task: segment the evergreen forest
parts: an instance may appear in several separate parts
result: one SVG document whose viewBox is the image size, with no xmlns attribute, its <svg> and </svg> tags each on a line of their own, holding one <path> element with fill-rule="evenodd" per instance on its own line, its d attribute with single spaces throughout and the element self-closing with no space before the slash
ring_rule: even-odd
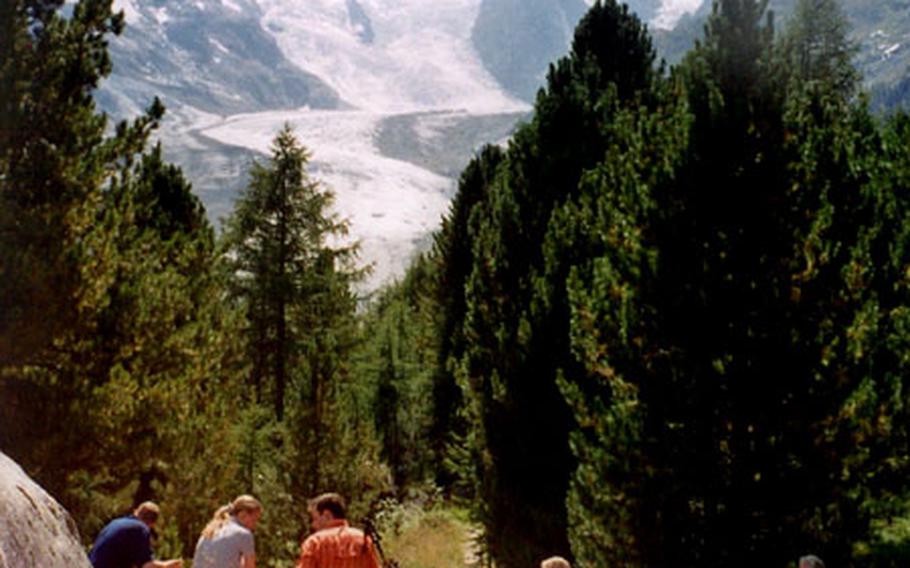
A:
<svg viewBox="0 0 910 568">
<path fill-rule="evenodd" d="M 191 559 L 198 534 L 217 507 L 243 492 L 257 496 L 265 508 L 255 539 L 260 566 L 292 567 L 307 529 L 306 499 L 327 490 L 347 496 L 352 521 L 374 516 L 391 552 L 403 507 L 420 508 L 435 527 L 449 514 L 469 523 L 481 566 L 536 568 L 542 559 L 559 553 L 579 568 L 748 566 L 791 567 L 809 552 L 838 567 L 893 567 L 910 565 L 910 114 L 873 111 L 851 58 L 856 51 L 837 0 L 801 0 L 786 26 L 778 26 L 766 0 L 718 0 L 697 45 L 672 67 L 658 60 L 646 25 L 616 0 L 596 0 L 577 26 L 569 54 L 552 63 L 531 115 L 505 145 L 478 148 L 432 243 L 397 281 L 366 298 L 358 285 L 368 272 L 333 205 L 334 194 L 309 169 L 310 150 L 289 126 L 274 136 L 270 156 L 253 164 L 232 212 L 217 231 L 180 168 L 166 162 L 153 136 L 166 111 L 154 97 L 141 116 L 114 125 L 96 106 L 92 93 L 111 71 L 108 41 L 126 25 L 109 0 L 52 0 L 6 0 L 0 4 L 0 447 L 70 511 L 87 546 L 105 523 L 149 498 L 162 505 L 156 551 Z"/>
</svg>

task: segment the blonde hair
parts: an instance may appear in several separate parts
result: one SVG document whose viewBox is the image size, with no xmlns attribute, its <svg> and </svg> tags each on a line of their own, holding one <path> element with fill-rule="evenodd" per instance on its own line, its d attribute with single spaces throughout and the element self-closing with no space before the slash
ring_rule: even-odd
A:
<svg viewBox="0 0 910 568">
<path fill-rule="evenodd" d="M 541 568 L 572 568 L 568 561 L 561 557 L 557 556 L 554 556 L 549 558 L 542 561 L 540 565 Z"/>
<path fill-rule="evenodd" d="M 261 511 L 262 507 L 261 503 L 256 499 L 249 495 L 241 495 L 234 499 L 232 503 L 221 507 L 216 511 L 212 518 L 201 533 L 201 537 L 205 539 L 212 539 L 225 524 L 229 521 L 230 517 L 244 511 L 251 512 Z"/>
</svg>

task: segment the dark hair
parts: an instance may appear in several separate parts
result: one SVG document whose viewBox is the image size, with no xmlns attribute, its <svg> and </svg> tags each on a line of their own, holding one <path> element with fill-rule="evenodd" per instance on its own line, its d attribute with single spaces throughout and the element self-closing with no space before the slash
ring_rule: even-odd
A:
<svg viewBox="0 0 910 568">
<path fill-rule="evenodd" d="M 346 506 L 344 498 L 340 495 L 336 493 L 325 493 L 309 500 L 308 505 L 309 509 L 315 510 L 318 514 L 328 510 L 335 519 L 346 519 Z"/>
</svg>

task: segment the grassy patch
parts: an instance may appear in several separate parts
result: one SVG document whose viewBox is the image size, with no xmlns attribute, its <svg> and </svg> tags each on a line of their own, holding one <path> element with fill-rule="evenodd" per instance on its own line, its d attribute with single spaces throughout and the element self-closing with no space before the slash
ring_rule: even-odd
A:
<svg viewBox="0 0 910 568">
<path fill-rule="evenodd" d="M 388 558 L 397 560 L 402 568 L 464 568 L 468 565 L 466 555 L 472 546 L 472 527 L 464 511 L 443 506 L 426 509 L 417 504 L 396 504 L 385 509 L 378 519 L 379 528 L 383 536 L 383 547 Z"/>
</svg>

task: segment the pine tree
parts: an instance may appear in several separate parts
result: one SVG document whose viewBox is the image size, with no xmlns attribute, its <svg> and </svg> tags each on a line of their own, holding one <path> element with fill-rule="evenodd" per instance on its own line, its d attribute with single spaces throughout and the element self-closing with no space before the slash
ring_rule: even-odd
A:
<svg viewBox="0 0 910 568">
<path fill-rule="evenodd" d="M 70 16 L 61 15 L 62 2 L 13 1 L 3 4 L 0 154 L 0 266 L 3 282 L 0 334 L 1 387 L 9 411 L 4 413 L 1 444 L 72 511 L 88 535 L 115 506 L 148 491 L 152 480 L 164 481 L 176 455 L 165 421 L 148 421 L 147 416 L 205 413 L 207 407 L 186 407 L 180 398 L 197 386 L 212 369 L 224 362 L 217 328 L 205 329 L 201 319 L 221 320 L 211 282 L 211 229 L 185 181 L 172 168 L 165 183 L 152 182 L 153 173 L 162 167 L 159 156 L 142 154 L 146 139 L 164 111 L 157 99 L 142 118 L 116 126 L 112 136 L 106 137 L 106 116 L 95 111 L 92 94 L 99 81 L 111 71 L 106 36 L 121 32 L 124 16 L 112 13 L 109 2 L 87 0 L 73 4 Z M 171 188 L 174 197 L 192 204 L 192 223 L 174 217 L 168 208 L 143 210 L 138 194 L 157 200 L 156 192 Z M 206 352 L 207 362 L 199 365 L 189 354 Z M 168 234 L 149 230 L 152 225 L 169 226 Z"/>
<path fill-rule="evenodd" d="M 333 194 L 321 189 L 316 181 L 310 179 L 306 169 L 310 153 L 298 143 L 289 125 L 275 137 L 269 165 L 253 164 L 250 183 L 239 198 L 233 214 L 226 224 L 224 247 L 236 275 L 236 295 L 244 301 L 250 326 L 248 333 L 253 365 L 251 373 L 257 401 L 271 395 L 273 411 L 279 423 L 284 419 L 288 385 L 293 371 L 302 361 L 304 342 L 314 330 L 306 325 L 319 322 L 319 310 L 333 310 L 331 305 L 318 306 L 317 296 L 332 292 L 334 277 L 348 283 L 356 272 L 346 269 L 356 250 L 351 247 L 329 248 L 326 243 L 327 238 L 346 235 L 347 225 L 329 211 Z"/>
<path fill-rule="evenodd" d="M 471 423 L 465 419 L 466 403 L 463 391 L 468 387 L 458 380 L 458 366 L 468 343 L 464 330 L 466 310 L 465 287 L 473 264 L 472 243 L 468 233 L 470 216 L 475 205 L 486 201 L 497 170 L 504 158 L 504 151 L 496 146 L 485 146 L 471 161 L 461 175 L 458 188 L 447 216 L 443 219 L 441 228 L 434 236 L 433 261 L 437 264 L 434 288 L 436 301 L 440 307 L 437 334 L 440 342 L 433 380 L 433 422 L 431 436 L 437 465 L 436 479 L 442 486 L 454 489 L 464 497 L 475 482 L 469 467 L 456 457 L 469 449 L 464 447 Z"/>
<path fill-rule="evenodd" d="M 225 285 L 214 241 L 214 233 L 200 202 L 178 168 L 162 162 L 160 146 L 142 156 L 124 177 L 123 192 L 111 192 L 109 209 L 116 212 L 117 255 L 120 267 L 109 291 L 109 303 L 98 316 L 95 328 L 100 345 L 87 360 L 103 361 L 109 379 L 96 389 L 91 403 L 101 409 L 101 419 L 91 424 L 98 460 L 119 473 L 106 487 L 117 491 L 120 510 L 144 499 L 159 499 L 168 503 L 168 530 L 174 530 L 173 554 L 191 555 L 199 526 L 208 516 L 212 503 L 221 502 L 225 493 L 237 493 L 238 467 L 230 457 L 239 445 L 232 431 L 241 414 L 243 361 L 239 314 L 224 303 Z M 148 416 L 163 417 L 149 426 Z M 96 509 L 109 517 L 112 508 Z M 132 489 L 127 496 L 120 487 Z"/>
<path fill-rule="evenodd" d="M 424 255 L 418 255 L 409 267 L 403 279 L 383 288 L 373 300 L 361 320 L 363 340 L 356 353 L 355 381 L 370 388 L 371 411 L 375 421 L 375 429 L 381 445 L 381 456 L 391 471 L 393 484 L 399 496 L 404 497 L 414 488 L 423 489 L 438 467 L 433 450 L 431 428 L 433 420 L 432 380 L 439 351 L 438 326 L 438 308 L 432 287 L 435 283 L 434 264 Z"/>
<path fill-rule="evenodd" d="M 668 102 L 679 93 L 667 90 L 668 105 L 654 112 L 625 110 L 617 113 L 610 129 L 614 143 L 603 162 L 583 177 L 578 198 L 565 204 L 554 213 L 544 245 L 550 286 L 564 285 L 571 323 L 569 330 L 572 352 L 580 366 L 565 366 L 560 372 L 560 387 L 573 412 L 578 428 L 571 434 L 571 445 L 578 462 L 568 493 L 569 536 L 577 563 L 581 566 L 634 565 L 662 565 L 665 543 L 660 540 L 660 520 L 648 504 L 673 496 L 666 482 L 670 472 L 659 470 L 657 461 L 648 451 L 657 433 L 646 430 L 646 414 L 654 400 L 647 395 L 665 385 L 651 385 L 658 371 L 665 371 L 660 347 L 652 342 L 659 333 L 658 317 L 652 305 L 658 258 L 651 227 L 661 215 L 657 208 L 661 194 L 675 181 L 676 169 L 687 145 L 687 115 L 684 104 Z M 677 440 L 670 437 L 662 441 L 670 448 Z M 566 258 L 574 260 L 567 269 Z"/>
<path fill-rule="evenodd" d="M 77 2 L 69 19 L 58 13 L 63 1 L 11 0 L 2 7 L 0 51 L 0 237 L 0 281 L 0 363 L 19 363 L 48 347 L 53 338 L 75 318 L 84 289 L 77 248 L 90 231 L 101 190 L 118 158 L 139 150 L 147 124 L 137 129 L 121 128 L 115 138 L 104 140 L 105 116 L 96 113 L 91 92 L 110 71 L 106 35 L 120 33 L 124 24 L 122 14 L 112 14 L 108 1 L 92 0 Z"/>
<path fill-rule="evenodd" d="M 608 127 L 618 106 L 650 104 L 649 90 L 655 77 L 654 52 L 643 24 L 623 7 L 612 1 L 596 3 L 577 27 L 571 54 L 551 68 L 546 87 L 537 97 L 534 120 L 515 133 L 506 156 L 487 185 L 485 201 L 474 206 L 467 219 L 472 265 L 464 286 L 466 308 L 462 330 L 466 347 L 456 369 L 469 394 L 465 413 L 472 422 L 476 487 L 490 555 L 504 567 L 530 564 L 551 553 L 569 554 L 565 495 L 575 463 L 568 442 L 573 418 L 557 386 L 558 369 L 578 366 L 570 352 L 565 282 L 544 280 L 545 262 L 542 245 L 553 209 L 577 195 L 579 179 L 602 160 L 611 143 Z"/>
<path fill-rule="evenodd" d="M 797 82 L 818 82 L 826 84 L 836 92 L 848 97 L 855 93 L 860 77 L 852 62 L 858 48 L 849 38 L 849 24 L 837 0 L 798 0 L 786 28 L 779 41 L 779 52 L 786 61 L 784 68 L 793 73 Z"/>
<path fill-rule="evenodd" d="M 561 384 L 580 426 L 572 441 L 579 465 L 569 498 L 573 550 L 582 565 L 722 565 L 746 557 L 756 564 L 783 564 L 809 549 L 840 565 L 872 563 L 882 517 L 903 511 L 905 449 L 901 363 L 903 293 L 896 267 L 903 265 L 904 211 L 893 173 L 903 171 L 899 138 L 881 138 L 865 107 L 852 105 L 831 76 L 800 88 L 787 88 L 788 72 L 780 72 L 760 3 L 720 2 L 705 41 L 671 77 L 682 81 L 686 106 L 666 118 L 650 113 L 614 123 L 625 140 L 582 185 L 581 198 L 558 211 L 550 227 L 551 259 L 557 262 L 568 248 L 600 247 L 599 256 L 575 263 L 569 276 L 573 348 L 587 374 L 565 373 Z"/>
<path fill-rule="evenodd" d="M 251 389 L 255 403 L 267 403 L 274 435 L 259 456 L 248 456 L 247 488 L 256 493 L 260 477 L 270 480 L 270 487 L 286 496 L 280 509 L 290 515 L 297 499 L 331 489 L 345 493 L 356 504 L 365 492 L 364 476 L 373 475 L 370 464 L 376 463 L 374 445 L 363 437 L 371 420 L 356 414 L 360 404 L 350 380 L 349 357 L 357 337 L 354 317 L 357 300 L 353 287 L 364 271 L 354 266 L 357 245 L 335 244 L 347 234 L 347 224 L 332 211 L 333 195 L 307 173 L 308 151 L 299 143 L 289 125 L 276 134 L 268 164 L 253 164 L 250 183 L 240 196 L 223 234 L 222 249 L 232 281 L 232 297 L 245 313 Z M 285 527 L 280 534 L 291 535 L 295 529 Z M 272 546 L 281 546 L 280 538 Z"/>
</svg>

